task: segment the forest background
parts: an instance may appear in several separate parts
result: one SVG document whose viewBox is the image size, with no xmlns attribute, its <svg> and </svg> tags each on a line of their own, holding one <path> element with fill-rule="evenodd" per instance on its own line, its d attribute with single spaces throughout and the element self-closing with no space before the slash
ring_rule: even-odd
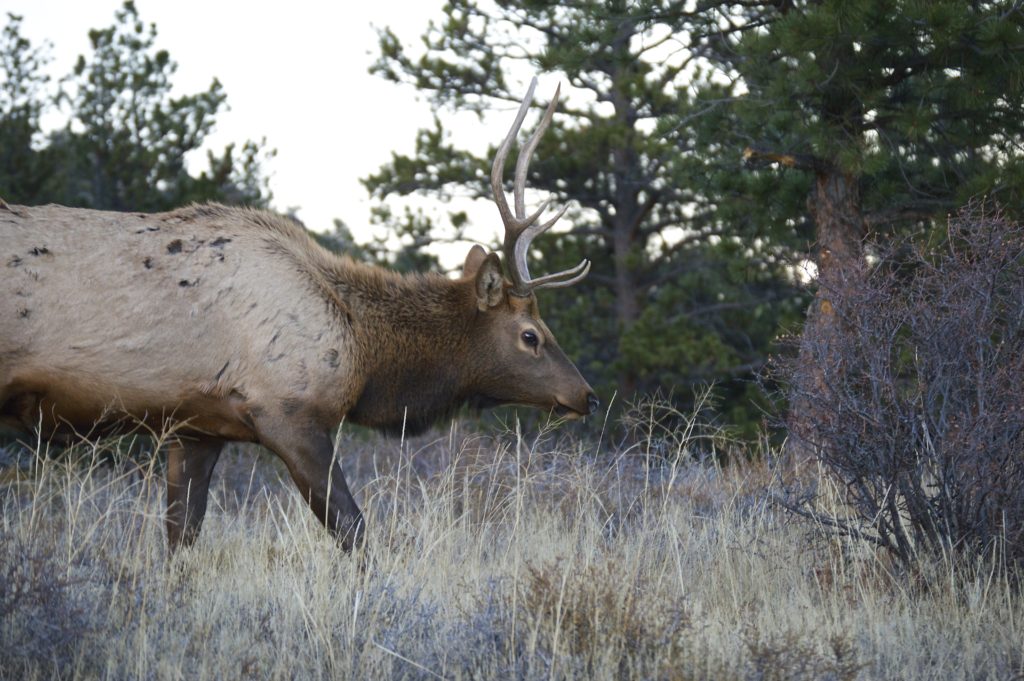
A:
<svg viewBox="0 0 1024 681">
<path fill-rule="evenodd" d="M 563 230 L 538 241 L 535 270 L 561 270 L 584 255 L 594 262 L 591 276 L 580 286 L 551 292 L 541 302 L 546 320 L 603 398 L 621 406 L 655 394 L 687 414 L 705 385 L 713 386 L 714 400 L 702 404 L 708 418 L 750 440 L 783 405 L 766 370 L 773 353 L 800 353 L 795 338 L 828 329 L 835 319 L 815 277 L 879 259 L 895 243 L 940 244 L 947 236 L 947 217 L 974 198 L 1017 218 L 1021 203 L 1022 13 L 1017 3 L 940 1 L 760 2 L 482 2 L 449 1 L 424 30 L 421 45 L 405 45 L 389 28 L 380 29 L 374 74 L 426 96 L 436 113 L 433 124 L 417 133 L 414 153 L 398 155 L 363 181 L 374 203 L 375 239 L 357 243 L 342 218 L 319 240 L 334 248 L 405 271 L 438 268 L 437 245 L 463 241 L 481 219 L 466 200 L 489 201 L 488 170 L 494 148 L 472 152 L 454 144 L 452 126 L 466 125 L 465 113 L 487 114 L 512 108 L 535 73 L 563 82 L 563 101 L 531 167 L 529 185 L 542 197 L 569 204 Z M 197 200 L 274 207 L 267 178 L 273 166 L 273 140 L 241 141 L 207 153 L 205 168 L 193 160 L 227 104 L 227 94 L 212 73 L 208 89 L 187 95 L 171 93 L 176 63 L 132 2 L 124 3 L 110 26 L 88 32 L 92 49 L 56 84 L 45 73 L 49 47 L 23 38 L 20 18 L 9 14 L 0 42 L 0 197 L 17 204 L 57 203 L 98 209 L 160 211 Z M 429 210 L 399 200 L 411 194 L 452 210 Z M 67 124 L 44 132 L 39 121 L 58 111 Z"/>
</svg>

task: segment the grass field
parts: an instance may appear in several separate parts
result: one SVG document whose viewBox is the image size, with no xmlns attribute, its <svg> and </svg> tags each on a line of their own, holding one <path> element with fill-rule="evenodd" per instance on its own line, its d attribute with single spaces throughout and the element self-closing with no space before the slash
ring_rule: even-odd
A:
<svg viewBox="0 0 1024 681">
<path fill-rule="evenodd" d="M 434 437 L 405 442 L 342 434 L 338 445 L 350 483 L 371 524 L 366 563 L 340 552 L 299 498 L 280 465 L 263 451 L 239 447 L 224 454 L 216 474 L 209 513 L 198 545 L 170 560 L 163 535 L 163 482 L 156 458 L 111 464 L 101 449 L 82 444 L 70 455 L 40 458 L 28 470 L 8 467 L 0 473 L 0 676 L 4 679 L 564 679 L 1007 679 L 1024 677 L 1024 602 L 1019 588 L 982 570 L 958 570 L 945 563 L 925 566 L 917 575 L 895 575 L 885 557 L 825 534 L 766 502 L 783 481 L 766 463 L 718 466 L 694 456 L 687 434 L 627 448 L 585 442 L 555 431 L 525 439 L 512 432 L 480 434 L 455 427 Z"/>
</svg>

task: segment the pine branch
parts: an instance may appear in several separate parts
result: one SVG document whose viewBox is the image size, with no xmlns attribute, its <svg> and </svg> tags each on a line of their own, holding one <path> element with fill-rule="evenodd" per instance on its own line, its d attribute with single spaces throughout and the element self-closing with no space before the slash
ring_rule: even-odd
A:
<svg viewBox="0 0 1024 681">
<path fill-rule="evenodd" d="M 653 190 L 647 197 L 643 204 L 633 217 L 629 222 L 629 233 L 634 237 L 639 236 L 642 232 L 642 224 L 648 217 L 653 209 L 662 200 L 661 192 L 657 190 Z"/>
<path fill-rule="evenodd" d="M 605 227 L 572 227 L 572 236 L 592 236 L 599 237 L 603 239 L 612 239 L 614 235 L 614 231 L 612 229 Z"/>
<path fill-rule="evenodd" d="M 831 163 L 811 154 L 805 154 L 773 151 L 747 146 L 743 152 L 743 159 L 746 164 L 752 166 L 774 163 L 784 167 L 808 170 L 817 173 L 823 173 L 831 171 L 833 167 Z"/>
</svg>

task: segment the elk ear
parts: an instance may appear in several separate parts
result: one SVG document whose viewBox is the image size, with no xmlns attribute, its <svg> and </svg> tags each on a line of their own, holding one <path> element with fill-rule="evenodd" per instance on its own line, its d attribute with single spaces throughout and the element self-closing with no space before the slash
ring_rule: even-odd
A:
<svg viewBox="0 0 1024 681">
<path fill-rule="evenodd" d="M 477 272 L 487 256 L 486 252 L 480 245 L 474 245 L 467 254 L 464 264 L 463 271 L 463 277 L 468 278 L 474 278 Z"/>
<path fill-rule="evenodd" d="M 485 311 L 496 306 L 502 302 L 505 296 L 504 285 L 504 278 L 500 261 L 496 253 L 490 253 L 485 256 L 481 263 L 477 266 L 475 274 L 475 285 L 477 297 L 477 303 L 479 311 Z"/>
</svg>

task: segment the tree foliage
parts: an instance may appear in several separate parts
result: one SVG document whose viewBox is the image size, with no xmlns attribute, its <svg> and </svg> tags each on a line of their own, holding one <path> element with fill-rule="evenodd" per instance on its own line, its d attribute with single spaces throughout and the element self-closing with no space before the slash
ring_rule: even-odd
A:
<svg viewBox="0 0 1024 681">
<path fill-rule="evenodd" d="M 801 301 L 790 272 L 793 231 L 788 198 L 806 193 L 807 179 L 797 177 L 780 192 L 774 177 L 737 174 L 738 154 L 727 159 L 706 152 L 717 144 L 697 134 L 707 102 L 698 100 L 689 84 L 694 63 L 681 42 L 690 20 L 671 2 L 492 2 L 460 0 L 447 3 L 442 22 L 427 27 L 423 56 L 412 55 L 389 30 L 381 33 L 381 56 L 373 70 L 385 77 L 426 91 L 436 107 L 485 113 L 519 102 L 530 74 L 554 72 L 570 87 L 530 167 L 529 186 L 574 206 L 567 216 L 574 229 L 540 239 L 534 271 L 565 269 L 584 255 L 595 261 L 591 275 L 582 285 L 554 292 L 544 302 L 547 321 L 562 333 L 564 344 L 588 375 L 628 400 L 637 392 L 675 384 L 681 397 L 698 383 L 719 381 L 724 395 L 737 405 L 748 391 L 746 379 L 761 363 L 783 320 L 794 319 Z M 489 165 L 494 148 L 479 156 L 453 146 L 440 114 L 432 129 L 420 131 L 414 156 L 397 157 L 366 183 L 376 197 L 417 192 L 444 198 L 458 195 L 490 198 Z M 721 184 L 737 198 L 724 208 L 709 187 Z M 499 140 L 507 117 L 488 116 L 485 122 Z M 750 422 L 750 411 L 737 416 Z"/>
<path fill-rule="evenodd" d="M 133 2 L 129 0 L 116 12 L 114 25 L 89 32 L 92 53 L 79 57 L 72 74 L 62 81 L 61 94 L 54 96 L 45 91 L 46 78 L 41 72 L 46 60 L 20 33 L 20 18 L 11 15 L 0 45 L 4 81 L 0 133 L 16 141 L 0 156 L 0 193 L 9 201 L 23 203 L 57 202 L 65 205 L 117 210 L 166 210 L 195 200 L 212 200 L 265 206 L 270 195 L 261 165 L 271 154 L 262 143 L 246 142 L 240 148 L 230 144 L 221 153 L 207 152 L 208 169 L 194 176 L 187 169 L 186 156 L 201 148 L 227 98 L 216 79 L 205 92 L 172 97 L 172 77 L 177 67 L 167 51 L 155 48 L 157 28 L 142 21 Z M 39 125 L 40 112 L 52 107 L 67 111 L 67 125 L 44 138 Z"/>
<path fill-rule="evenodd" d="M 44 108 L 43 99 L 48 77 L 42 72 L 49 60 L 46 49 L 33 47 L 21 34 L 21 17 L 8 13 L 8 22 L 0 36 L 0 71 L 4 75 L 0 82 L 0 196 L 6 195 L 10 198 L 36 195 L 46 175 L 45 160 L 35 149 L 39 135 L 40 117 Z"/>
<path fill-rule="evenodd" d="M 377 197 L 420 192 L 445 199 L 461 195 L 488 198 L 488 154 L 476 156 L 455 147 L 443 121 L 445 107 L 485 114 L 519 100 L 526 78 L 536 72 L 557 74 L 570 88 L 531 170 L 531 186 L 580 207 L 569 214 L 574 231 L 549 237 L 535 255 L 544 269 L 566 266 L 585 253 L 596 261 L 587 284 L 556 294 L 552 325 L 572 329 L 565 342 L 591 375 L 616 379 L 621 393 L 690 385 L 717 380 L 730 406 L 744 397 L 747 372 L 759 366 L 780 329 L 797 326 L 801 298 L 794 292 L 793 267 L 808 256 L 819 270 L 858 265 L 864 258 L 863 240 L 911 231 L 942 238 L 932 227 L 974 195 L 989 194 L 1013 210 L 1021 204 L 1022 172 L 1024 13 L 1017 3 L 949 0 L 771 0 L 752 2 L 642 0 L 577 2 L 453 0 L 423 35 L 424 50 L 416 55 L 385 29 L 376 73 L 427 92 L 439 113 L 434 126 L 420 132 L 414 156 L 398 157 L 366 182 Z M 810 325 L 834 323 L 821 292 L 809 315 Z"/>
<path fill-rule="evenodd" d="M 713 65 L 743 82 L 745 92 L 731 101 L 732 125 L 722 128 L 722 137 L 736 152 L 745 148 L 749 161 L 807 171 L 819 180 L 810 216 L 818 221 L 818 239 L 826 237 L 825 186 L 829 177 L 848 177 L 856 215 L 845 218 L 849 226 L 862 231 L 849 237 L 854 241 L 869 231 L 889 232 L 893 227 L 943 218 L 975 196 L 986 194 L 1007 206 L 1019 206 L 1024 188 L 1020 152 L 1024 123 L 1019 114 L 1024 95 L 1024 12 L 1016 3 L 945 0 L 856 0 L 848 2 L 801 2 L 707 3 L 700 13 L 699 53 Z"/>
<path fill-rule="evenodd" d="M 796 171 L 810 179 L 805 222 L 814 247 L 811 255 L 822 277 L 835 268 L 852 277 L 862 272 L 866 241 L 880 242 L 908 230 L 941 241 L 944 218 L 973 196 L 988 195 L 1018 215 L 1024 190 L 1024 167 L 1020 152 L 1024 138 L 1024 122 L 1019 114 L 1024 102 L 1024 7 L 1006 1 L 910 0 L 789 1 L 784 2 L 704 3 L 694 12 L 693 49 L 716 70 L 743 84 L 743 91 L 732 93 L 718 137 L 734 154 L 743 149 L 750 165 L 762 172 L 772 166 L 780 171 L 780 189 Z M 838 322 L 825 289 L 819 288 L 804 328 L 808 338 L 820 336 Z M 822 418 L 812 401 L 791 406 L 809 422 Z M 801 350 L 804 363 L 815 361 L 809 347 Z M 713 88 L 701 96 L 713 101 L 718 95 Z M 820 370 L 813 370 L 817 383 L 825 379 Z M 808 386 L 794 395 L 811 393 Z"/>
</svg>

